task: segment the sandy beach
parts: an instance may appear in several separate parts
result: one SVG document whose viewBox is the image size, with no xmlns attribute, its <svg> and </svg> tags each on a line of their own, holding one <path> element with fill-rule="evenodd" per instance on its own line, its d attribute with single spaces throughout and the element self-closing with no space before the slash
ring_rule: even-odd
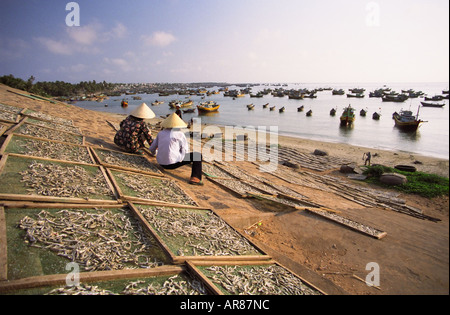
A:
<svg viewBox="0 0 450 315">
<path fill-rule="evenodd" d="M 341 211 L 347 215 L 387 231 L 388 236 L 381 240 L 375 240 L 299 211 L 274 212 L 252 200 L 244 200 L 206 180 L 204 188 L 194 187 L 186 184 L 190 171 L 188 166 L 175 171 L 167 171 L 166 175 L 174 179 L 203 206 L 211 207 L 235 228 L 244 234 L 247 227 L 256 222 L 262 222 L 258 229 L 254 229 L 248 236 L 276 259 L 331 294 L 449 294 L 449 250 L 448 245 L 449 229 L 448 210 L 449 204 L 448 197 L 429 199 L 416 196 L 398 196 L 405 199 L 407 203 L 423 210 L 425 214 L 441 219 L 438 223 L 426 221 L 381 209 L 364 207 L 332 193 L 289 184 L 269 175 L 264 175 L 275 184 L 288 186 L 324 206 Z M 0 103 L 30 109 L 59 117 L 70 118 L 86 137 L 87 144 L 118 149 L 113 142 L 115 132 L 111 125 L 118 125 L 125 117 L 121 115 L 90 111 L 67 104 L 33 100 L 7 91 L 22 92 L 0 84 Z M 369 150 L 372 154 L 372 164 L 380 164 L 393 167 L 400 164 L 413 165 L 420 171 L 449 177 L 449 160 L 409 153 L 378 150 L 338 143 L 331 143 L 282 136 L 278 138 L 280 147 L 289 147 L 310 155 L 316 149 L 324 151 L 330 156 L 351 161 L 358 165 L 363 165 L 362 155 Z M 369 262 L 377 262 L 381 267 L 381 290 L 369 287 L 351 275 L 359 274 L 361 278 L 369 272 L 364 269 Z M 235 162 L 249 173 L 258 174 L 257 166 L 248 162 Z M 325 173 L 347 180 L 336 169 Z M 149 121 L 154 126 L 160 119 Z"/>
</svg>

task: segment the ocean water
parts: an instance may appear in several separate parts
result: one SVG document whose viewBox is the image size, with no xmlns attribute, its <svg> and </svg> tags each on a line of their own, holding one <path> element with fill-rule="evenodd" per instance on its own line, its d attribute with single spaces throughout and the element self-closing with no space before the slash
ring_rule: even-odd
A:
<svg viewBox="0 0 450 315">
<path fill-rule="evenodd" d="M 316 99 L 293 100 L 286 96 L 282 98 L 266 95 L 262 98 L 252 98 L 248 95 L 241 98 L 224 97 L 222 92 L 203 99 L 199 96 L 189 96 L 196 106 L 202 101 L 212 100 L 221 105 L 219 112 L 200 116 L 197 112 L 183 115 L 183 120 L 188 121 L 192 118 L 201 118 L 201 122 L 209 125 L 251 127 L 264 126 L 268 131 L 271 126 L 277 126 L 279 134 L 300 138 L 337 143 L 343 143 L 377 149 L 408 152 L 447 159 L 449 158 L 449 100 L 442 100 L 447 104 L 442 108 L 422 107 L 420 103 L 424 97 L 409 99 L 402 103 L 384 102 L 379 98 L 369 98 L 369 92 L 382 87 L 388 87 L 397 92 L 410 89 L 423 92 L 428 96 L 441 95 L 443 90 L 448 90 L 449 83 L 379 83 L 363 84 L 351 83 L 289 84 L 283 89 L 309 89 L 329 87 L 335 89 L 345 89 L 346 95 L 333 95 L 331 90 L 318 92 Z M 185 95 L 171 95 L 163 98 L 155 94 L 136 94 L 143 100 L 133 100 L 131 96 L 112 97 L 100 103 L 90 101 L 78 102 L 74 105 L 87 109 L 127 115 L 144 101 L 158 116 L 164 116 L 174 111 L 167 104 L 174 99 L 187 100 Z M 415 133 L 407 133 L 396 128 L 392 116 L 393 112 L 410 109 L 414 114 L 419 113 L 419 118 L 425 121 Z M 356 119 L 352 127 L 341 127 L 339 121 L 340 114 L 349 104 L 355 109 Z M 350 88 L 366 88 L 364 98 L 347 98 Z M 252 94 L 267 88 L 279 88 L 270 84 L 252 87 Z M 129 104 L 128 108 L 121 108 L 120 103 L 123 98 L 128 98 Z M 275 111 L 262 108 L 265 103 L 276 107 Z M 380 120 L 373 120 L 372 115 L 375 111 L 381 114 Z M 158 106 L 150 106 L 156 99 L 165 102 Z M 362 118 L 359 114 L 361 109 L 367 109 L 367 116 Z M 246 105 L 254 103 L 256 109 L 249 111 Z M 334 117 L 329 114 L 333 107 L 338 111 Z M 313 111 L 312 117 L 305 116 L 308 109 Z M 287 110 L 283 113 L 279 113 L 278 109 L 284 106 Z M 303 112 L 296 111 L 301 105 L 305 106 Z M 240 89 L 232 85 L 229 89 Z M 218 90 L 218 86 L 208 90 Z"/>
</svg>

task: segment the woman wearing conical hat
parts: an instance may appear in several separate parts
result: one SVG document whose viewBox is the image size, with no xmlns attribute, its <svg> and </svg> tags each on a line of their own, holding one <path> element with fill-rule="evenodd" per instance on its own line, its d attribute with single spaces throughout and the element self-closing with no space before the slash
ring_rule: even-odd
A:
<svg viewBox="0 0 450 315">
<path fill-rule="evenodd" d="M 114 139 L 114 143 L 126 151 L 130 153 L 137 153 L 140 149 L 145 147 L 145 141 L 147 141 L 150 146 L 153 141 L 152 135 L 150 130 L 144 120 L 145 119 L 150 119 L 155 117 L 155 115 L 151 109 L 143 102 L 139 107 L 134 110 L 125 120 L 120 123 L 120 130 L 116 134 Z"/>
<path fill-rule="evenodd" d="M 202 178 L 202 157 L 200 153 L 189 153 L 189 146 L 185 134 L 180 130 L 187 127 L 186 123 L 175 113 L 173 113 L 160 124 L 164 129 L 160 131 L 150 147 L 151 154 L 155 154 L 157 151 L 156 158 L 158 163 L 165 169 L 176 169 L 185 165 L 192 164 L 192 168 L 191 177 L 188 183 L 195 185 L 203 185 Z"/>
</svg>

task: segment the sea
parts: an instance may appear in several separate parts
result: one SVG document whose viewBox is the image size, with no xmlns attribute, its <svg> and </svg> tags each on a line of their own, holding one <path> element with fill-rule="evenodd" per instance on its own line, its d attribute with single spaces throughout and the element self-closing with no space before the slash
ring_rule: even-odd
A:
<svg viewBox="0 0 450 315">
<path fill-rule="evenodd" d="M 333 95 L 331 90 L 318 91 L 314 99 L 305 98 L 301 100 L 289 99 L 288 96 L 276 97 L 269 94 L 261 98 L 252 98 L 248 93 L 243 97 L 235 98 L 223 96 L 223 92 L 209 96 L 197 96 L 173 95 L 162 97 L 157 94 L 141 94 L 112 97 L 101 102 L 91 101 L 77 101 L 74 106 L 97 111 L 128 115 L 144 101 L 154 111 L 158 118 L 174 112 L 168 105 L 171 100 L 194 101 L 194 107 L 201 102 L 212 100 L 221 105 L 218 112 L 199 115 L 198 111 L 183 114 L 183 118 L 186 122 L 194 118 L 200 118 L 202 124 L 225 126 L 264 128 L 268 131 L 275 125 L 278 129 L 278 134 L 293 137 L 328 142 L 349 144 L 374 149 L 407 152 L 449 160 L 449 100 L 445 99 L 439 103 L 445 102 L 444 108 L 421 107 L 422 97 L 409 99 L 401 103 L 383 102 L 381 98 L 369 98 L 369 92 L 382 88 L 388 88 L 399 93 L 403 90 L 423 91 L 425 96 L 443 95 L 443 90 L 448 90 L 449 82 L 438 83 L 316 83 L 262 84 L 250 87 L 252 95 L 265 89 L 317 89 L 322 88 L 341 89 L 345 90 L 345 95 Z M 401 110 L 410 110 L 424 121 L 416 132 L 405 132 L 398 129 L 395 125 L 392 114 Z M 350 105 L 355 109 L 356 120 L 351 127 L 341 127 L 339 118 L 344 108 Z M 364 98 L 350 98 L 346 95 L 354 88 L 365 88 Z M 121 102 L 125 98 L 129 103 L 129 107 L 121 108 Z M 371 115 L 375 112 L 381 114 L 380 120 L 374 120 Z M 270 107 L 276 106 L 275 112 L 263 107 L 268 102 Z M 150 104 L 156 100 L 165 102 L 155 107 Z M 231 90 L 240 90 L 242 85 L 227 87 Z M 368 110 L 364 118 L 359 114 L 362 109 Z M 336 115 L 331 117 L 330 112 L 333 108 L 337 110 Z M 256 105 L 252 111 L 246 107 L 250 104 Z M 217 91 L 221 86 L 206 89 L 212 91 Z M 305 110 L 298 112 L 297 108 L 303 105 Z M 142 100 L 133 100 L 133 96 L 139 96 Z M 280 107 L 285 107 L 285 112 L 279 113 Z M 313 111 L 311 116 L 305 116 L 309 110 Z"/>
</svg>

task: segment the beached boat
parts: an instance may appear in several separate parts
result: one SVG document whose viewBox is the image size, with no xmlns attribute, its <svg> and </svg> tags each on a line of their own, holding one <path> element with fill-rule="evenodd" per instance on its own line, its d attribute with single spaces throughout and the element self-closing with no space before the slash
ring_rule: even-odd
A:
<svg viewBox="0 0 450 315">
<path fill-rule="evenodd" d="M 434 107 L 441 108 L 446 105 L 444 104 L 446 103 L 435 103 L 425 102 L 421 102 L 422 106 L 427 107 Z"/>
<path fill-rule="evenodd" d="M 201 103 L 201 104 L 197 106 L 197 108 L 199 112 L 203 112 L 207 113 L 210 112 L 215 112 L 219 110 L 220 106 L 220 105 L 216 103 L 211 101 L 212 102 L 207 102 Z"/>
<path fill-rule="evenodd" d="M 419 113 L 419 111 L 415 117 L 412 112 L 412 111 L 407 110 L 403 110 L 399 112 L 401 113 L 394 112 L 393 117 L 395 121 L 395 126 L 402 130 L 407 131 L 416 131 L 418 128 L 420 124 L 424 122 L 418 118 Z"/>
<path fill-rule="evenodd" d="M 344 108 L 344 110 L 340 118 L 340 124 L 343 126 L 349 125 L 353 123 L 355 120 L 355 116 L 354 109 L 353 109 L 350 104 L 348 107 Z"/>
</svg>

